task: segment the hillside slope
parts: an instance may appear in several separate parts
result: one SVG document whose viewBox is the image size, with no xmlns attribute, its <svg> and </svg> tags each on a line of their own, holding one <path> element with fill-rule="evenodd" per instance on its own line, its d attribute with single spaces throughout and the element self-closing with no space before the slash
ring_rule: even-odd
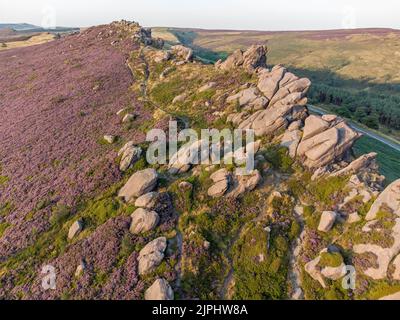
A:
<svg viewBox="0 0 400 320">
<path fill-rule="evenodd" d="M 162 42 L 137 24 L 123 21 L 89 29 L 79 34 L 35 47 L 0 52 L 1 84 L 7 88 L 0 98 L 0 109 L 4 115 L 0 123 L 1 176 L 0 181 L 0 297 L 10 299 L 324 299 L 377 299 L 400 291 L 399 200 L 399 180 L 384 189 L 384 178 L 377 172 L 376 153 L 354 157 L 352 146 L 360 136 L 339 117 L 310 115 L 306 106 L 311 80 L 299 77 L 282 66 L 267 68 L 265 46 L 253 45 L 245 52 L 239 51 L 214 67 L 193 61 L 191 49 L 180 46 L 161 51 Z M 183 128 L 253 129 L 257 140 L 231 152 L 215 141 L 206 143 L 206 151 L 219 147 L 226 162 L 196 164 L 182 161 L 200 152 L 198 141 L 183 145 L 166 163 L 149 164 L 145 153 L 151 149 L 144 136 L 152 127 L 167 130 L 168 120 L 177 120 L 180 133 Z M 236 170 L 242 166 L 240 159 L 254 147 L 256 155 L 255 168 L 242 177 Z M 356 269 L 355 287 L 348 288 L 342 285 L 346 266 Z M 44 274 L 55 272 L 55 288 L 49 290 L 43 284 Z"/>
</svg>

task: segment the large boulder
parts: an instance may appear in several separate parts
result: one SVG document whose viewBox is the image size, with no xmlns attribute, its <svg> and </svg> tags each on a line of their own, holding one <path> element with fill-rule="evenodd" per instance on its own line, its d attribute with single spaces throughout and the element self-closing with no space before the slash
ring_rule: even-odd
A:
<svg viewBox="0 0 400 320">
<path fill-rule="evenodd" d="M 278 65 L 274 67 L 271 71 L 272 72 L 262 72 L 260 75 L 258 84 L 258 88 L 259 88 L 261 92 L 263 92 L 267 99 L 271 100 L 272 98 L 278 90 L 280 81 L 282 80 L 286 71 L 287 70 L 283 67 Z"/>
<path fill-rule="evenodd" d="M 128 202 L 135 197 L 139 197 L 142 195 L 151 191 L 156 187 L 158 175 L 155 169 L 149 168 L 135 173 L 132 175 L 124 186 L 119 192 L 118 196 Z"/>
<path fill-rule="evenodd" d="M 385 205 L 393 211 L 396 215 L 400 217 L 400 179 L 390 184 L 378 197 L 371 207 L 369 211 L 366 216 L 366 220 L 373 220 L 377 218 L 377 214 L 383 205 Z"/>
<path fill-rule="evenodd" d="M 233 179 L 232 183 L 232 187 L 227 194 L 228 197 L 233 198 L 235 199 L 240 197 L 246 193 L 247 192 L 254 190 L 261 181 L 262 177 L 259 171 L 257 169 L 252 171 L 249 174 L 245 175 L 236 175 Z"/>
<path fill-rule="evenodd" d="M 281 146 L 287 147 L 289 151 L 289 156 L 293 158 L 295 158 L 298 146 L 300 142 L 302 136 L 302 132 L 298 129 L 294 130 L 290 130 L 290 129 L 286 130 L 281 140 Z"/>
<path fill-rule="evenodd" d="M 249 72 L 253 72 L 258 68 L 266 68 L 267 56 L 267 50 L 266 46 L 260 45 L 253 45 L 245 51 L 243 55 L 243 67 Z"/>
<path fill-rule="evenodd" d="M 316 127 L 315 125 L 317 116 L 309 116 L 313 119 L 310 121 L 305 121 L 306 124 L 304 130 L 307 134 L 307 136 L 302 138 L 297 150 L 297 156 L 303 159 L 303 164 L 308 167 L 316 169 L 325 166 L 343 158 L 354 143 L 361 135 L 351 128 L 345 123 L 342 121 L 335 122 L 331 124 L 332 126 L 326 128 L 321 132 L 324 122 L 320 122 Z"/>
<path fill-rule="evenodd" d="M 303 133 L 303 139 L 307 139 L 314 136 L 319 133 L 320 133 L 324 131 L 330 127 L 329 122 L 328 122 L 324 120 L 319 116 L 313 115 L 311 115 L 305 119 L 305 123 Z"/>
<path fill-rule="evenodd" d="M 183 59 L 188 62 L 193 60 L 193 50 L 182 45 L 176 45 L 171 47 L 172 52 L 177 56 Z"/>
<path fill-rule="evenodd" d="M 150 209 L 154 209 L 157 204 L 159 198 L 159 194 L 156 192 L 150 192 L 148 193 L 143 195 L 136 199 L 135 204 L 136 207 Z"/>
<path fill-rule="evenodd" d="M 337 213 L 332 211 L 324 211 L 321 216 L 319 226 L 318 225 L 318 230 L 322 232 L 329 232 L 332 228 L 335 222 L 337 217 Z"/>
<path fill-rule="evenodd" d="M 266 107 L 268 104 L 268 100 L 265 96 L 260 96 L 259 91 L 258 89 L 254 87 L 250 87 L 243 90 L 234 95 L 228 97 L 226 101 L 229 103 L 237 101 L 240 107 L 247 105 L 254 108 L 256 110 L 262 109 Z"/>
<path fill-rule="evenodd" d="M 254 72 L 258 67 L 265 68 L 267 59 L 266 55 L 267 53 L 267 48 L 262 45 L 253 45 L 248 49 L 244 52 L 239 49 L 235 51 L 223 62 L 220 61 L 216 63 L 216 68 L 223 70 L 230 70 L 239 67 L 243 67 L 246 71 L 250 72 Z"/>
<path fill-rule="evenodd" d="M 144 275 L 150 273 L 160 264 L 164 257 L 164 253 L 167 246 L 167 241 L 165 237 L 161 237 L 154 240 L 149 243 L 140 251 L 138 259 L 139 263 L 138 270 L 140 275 Z"/>
<path fill-rule="evenodd" d="M 211 197 L 215 198 L 223 196 L 225 194 L 229 187 L 230 173 L 224 168 L 217 171 L 210 176 L 210 178 L 213 182 L 214 183 L 208 190 L 208 195 Z"/>
<path fill-rule="evenodd" d="M 130 227 L 130 232 L 133 234 L 139 234 L 147 232 L 155 228 L 157 225 L 159 221 L 159 216 L 157 212 L 141 208 L 137 208 L 132 214 L 131 217 L 132 219 Z"/>
<path fill-rule="evenodd" d="M 142 153 L 142 149 L 139 147 L 135 146 L 133 141 L 130 141 L 124 145 L 118 153 L 119 154 L 117 155 L 121 157 L 120 164 L 120 170 L 123 172 L 127 170 L 136 162 L 140 159 Z"/>
<path fill-rule="evenodd" d="M 172 289 L 168 282 L 164 279 L 162 278 L 158 278 L 160 279 L 155 280 L 151 287 L 148 288 L 145 293 L 145 300 L 155 301 L 158 300 L 173 300 L 174 298 L 174 294 Z"/>
</svg>

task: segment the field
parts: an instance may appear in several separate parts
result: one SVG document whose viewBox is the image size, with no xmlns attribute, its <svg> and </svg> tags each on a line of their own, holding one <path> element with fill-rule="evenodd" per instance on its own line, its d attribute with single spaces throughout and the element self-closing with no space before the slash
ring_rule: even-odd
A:
<svg viewBox="0 0 400 320">
<path fill-rule="evenodd" d="M 53 34 L 47 33 L 43 33 L 41 34 L 35 35 L 31 37 L 27 37 L 27 39 L 22 40 L 18 41 L 14 41 L 6 42 L 0 45 L 0 51 L 10 49 L 25 47 L 45 43 L 54 40 L 55 36 Z"/>
</svg>

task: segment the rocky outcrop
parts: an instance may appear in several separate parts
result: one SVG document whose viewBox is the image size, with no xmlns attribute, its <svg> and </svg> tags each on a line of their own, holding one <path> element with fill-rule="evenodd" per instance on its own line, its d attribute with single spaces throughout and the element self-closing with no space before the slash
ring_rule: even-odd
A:
<svg viewBox="0 0 400 320">
<path fill-rule="evenodd" d="M 257 186 L 262 180 L 262 176 L 258 170 L 253 170 L 253 171 L 246 175 L 238 175 L 234 176 L 232 183 L 232 186 L 227 194 L 228 197 L 235 198 L 235 199 L 240 197 L 246 193 L 247 192 L 254 190 Z"/>
<path fill-rule="evenodd" d="M 123 188 L 119 191 L 118 196 L 128 202 L 134 197 L 138 197 L 153 190 L 156 186 L 158 177 L 157 173 L 154 169 L 150 168 L 135 173 L 131 176 Z"/>
<path fill-rule="evenodd" d="M 187 172 L 193 164 L 198 164 L 202 158 L 206 157 L 207 161 L 209 156 L 209 141 L 205 140 L 198 140 L 190 144 L 187 144 L 180 148 L 171 158 L 169 162 L 169 171 L 171 174 L 175 174 Z"/>
<path fill-rule="evenodd" d="M 362 170 L 369 169 L 367 168 L 373 167 L 373 169 L 377 169 L 376 161 L 377 153 L 373 152 L 370 153 L 365 155 L 360 156 L 360 157 L 353 161 L 347 166 L 344 168 L 332 173 L 330 176 L 334 177 L 337 176 L 347 175 L 355 173 L 357 173 Z"/>
<path fill-rule="evenodd" d="M 307 111 L 305 107 L 303 106 L 291 104 L 278 104 L 272 107 L 268 107 L 267 109 L 258 111 L 253 114 L 240 123 L 239 128 L 242 129 L 253 129 L 256 136 L 260 137 L 267 135 L 274 134 L 281 129 L 286 129 L 291 122 L 297 120 L 301 119 L 305 116 Z"/>
<path fill-rule="evenodd" d="M 345 276 L 346 272 L 346 266 L 340 253 L 337 247 L 331 246 L 327 248 L 322 250 L 316 258 L 312 260 L 305 264 L 305 270 L 314 280 L 318 281 L 323 288 L 326 288 L 325 278 L 332 280 L 338 280 Z M 334 261 L 335 265 L 322 265 L 322 258 L 324 254 L 334 254 L 341 260 Z"/>
<path fill-rule="evenodd" d="M 297 151 L 298 146 L 300 142 L 302 136 L 302 132 L 300 130 L 289 127 L 282 137 L 281 142 L 281 146 L 286 147 L 288 148 L 290 157 L 295 158 Z M 292 123 L 296 123 L 298 122 L 294 122 Z"/>
<path fill-rule="evenodd" d="M 240 49 L 237 50 L 227 58 L 224 62 L 220 61 L 216 62 L 216 68 L 223 70 L 230 70 L 239 67 L 243 67 L 246 71 L 250 72 L 254 72 L 258 67 L 265 68 L 267 59 L 266 57 L 267 51 L 267 47 L 260 45 L 254 45 L 244 52 Z"/>
<path fill-rule="evenodd" d="M 365 275 L 375 280 L 386 279 L 389 265 L 392 260 L 400 251 L 400 218 L 395 219 L 395 224 L 392 230 L 392 236 L 394 240 L 392 246 L 388 248 L 384 248 L 379 245 L 371 243 L 361 244 L 354 245 L 353 250 L 356 254 L 373 253 L 376 257 L 376 261 L 377 267 L 371 267 L 362 272 L 365 274 Z M 370 221 L 374 223 L 375 225 L 375 221 Z"/>
<path fill-rule="evenodd" d="M 183 59 L 185 61 L 189 62 L 193 60 L 193 50 L 190 48 L 186 47 L 182 45 L 176 45 L 171 47 L 172 53 L 176 56 Z"/>
<path fill-rule="evenodd" d="M 366 216 L 366 220 L 371 220 L 376 219 L 377 214 L 383 205 L 384 205 L 391 209 L 393 213 L 400 217 L 400 179 L 390 184 L 378 197 L 371 207 L 369 211 Z"/>
<path fill-rule="evenodd" d="M 132 219 L 130 228 L 130 232 L 133 234 L 139 234 L 147 232 L 155 228 L 157 225 L 159 221 L 159 216 L 157 212 L 141 208 L 139 208 L 133 212 L 131 216 Z"/>
<path fill-rule="evenodd" d="M 164 257 L 164 252 L 167 246 L 167 242 L 165 237 L 161 237 L 154 240 L 149 243 L 140 251 L 138 259 L 139 263 L 138 270 L 140 275 L 144 275 L 151 272 L 160 264 Z"/>
<path fill-rule="evenodd" d="M 309 116 L 313 118 L 307 122 L 308 118 L 305 121 L 304 133 L 307 133 L 307 136 L 302 138 L 297 150 L 297 156 L 302 159 L 303 164 L 307 167 L 316 169 L 332 163 L 343 158 L 348 150 L 352 147 L 353 144 L 361 135 L 348 126 L 343 120 L 330 122 L 328 128 L 324 119 L 316 120 L 316 116 Z"/>
<path fill-rule="evenodd" d="M 120 171 L 124 172 L 125 171 L 129 169 L 132 165 L 140 159 L 142 153 L 142 149 L 139 147 L 135 146 L 133 141 L 130 141 L 124 145 L 118 153 L 118 156 L 121 157 L 120 164 Z"/>
<path fill-rule="evenodd" d="M 145 300 L 155 301 L 158 300 L 173 300 L 174 298 L 174 294 L 172 289 L 168 282 L 164 279 L 162 278 L 158 278 L 152 285 L 152 286 L 147 289 L 145 293 Z"/>
<path fill-rule="evenodd" d="M 265 97 L 260 95 L 259 91 L 258 89 L 254 87 L 250 87 L 250 88 L 245 89 L 234 95 L 228 97 L 226 101 L 229 103 L 234 102 L 238 102 L 238 103 L 240 107 L 247 106 L 246 110 L 247 109 L 252 109 L 257 110 L 264 109 L 268 104 L 268 99 Z"/>
<path fill-rule="evenodd" d="M 323 288 L 327 288 L 326 287 L 325 281 L 321 273 L 320 268 L 318 268 L 318 265 L 322 257 L 318 256 L 316 258 L 306 263 L 304 267 L 306 272 L 315 280 L 318 281 Z"/>
</svg>

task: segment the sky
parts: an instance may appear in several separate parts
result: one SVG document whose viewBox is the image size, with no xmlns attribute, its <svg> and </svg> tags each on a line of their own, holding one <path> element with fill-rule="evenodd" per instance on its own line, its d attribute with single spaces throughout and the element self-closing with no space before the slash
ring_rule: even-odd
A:
<svg viewBox="0 0 400 320">
<path fill-rule="evenodd" d="M 287 0 L 149 0 L 19 0 L 0 0 L 0 23 L 19 23 L 24 22 L 47 27 L 55 25 L 60 26 L 74 26 L 83 27 L 111 22 L 122 19 L 137 21 L 144 26 L 189 27 L 216 29 L 258 30 L 312 30 L 373 27 L 387 27 L 400 29 L 400 0 L 394 0 Z"/>
</svg>

